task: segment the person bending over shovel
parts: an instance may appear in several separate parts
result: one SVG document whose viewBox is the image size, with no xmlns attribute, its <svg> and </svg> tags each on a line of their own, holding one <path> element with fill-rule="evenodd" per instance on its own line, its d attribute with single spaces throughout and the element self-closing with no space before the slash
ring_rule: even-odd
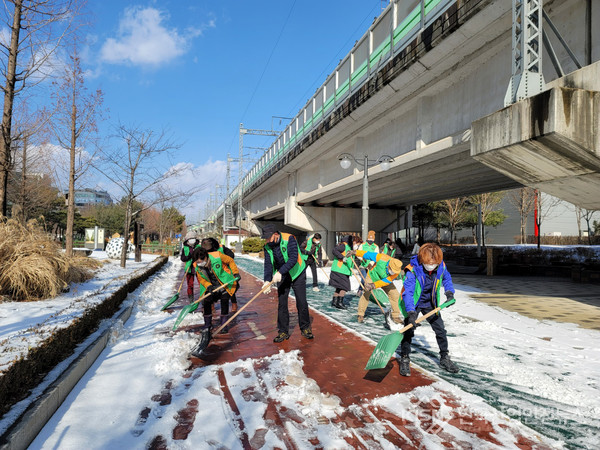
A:
<svg viewBox="0 0 600 450">
<path fill-rule="evenodd" d="M 391 315 L 392 321 L 396 323 L 402 323 L 399 302 L 400 294 L 393 282 L 400 274 L 402 267 L 402 262 L 385 254 L 362 250 L 356 250 L 355 253 L 357 257 L 361 258 L 368 263 L 374 263 L 368 271 L 366 277 L 365 289 L 359 300 L 358 309 L 358 323 L 364 322 L 364 315 L 368 305 L 371 291 L 377 288 L 382 288 L 384 292 L 388 295 L 390 304 L 392 310 Z"/>
<path fill-rule="evenodd" d="M 209 334 L 212 327 L 212 304 L 220 299 L 221 307 L 220 325 L 224 324 L 227 320 L 229 315 L 229 304 L 231 296 L 235 293 L 238 287 L 238 283 L 241 278 L 237 266 L 232 258 L 217 251 L 207 252 L 205 248 L 200 247 L 195 249 L 193 253 L 194 265 L 196 272 L 198 281 L 201 287 L 200 296 L 215 291 L 212 295 L 203 300 L 203 311 L 205 323 L 203 329 L 208 330 Z M 217 291 L 215 289 L 225 283 L 226 287 Z"/>
<path fill-rule="evenodd" d="M 449 273 L 443 260 L 443 254 L 441 249 L 438 245 L 431 243 L 426 243 L 421 245 L 417 255 L 412 256 L 409 264 L 405 268 L 405 275 L 402 293 L 402 301 L 407 312 L 407 316 L 405 320 L 405 326 L 410 323 L 414 326 L 404 333 L 400 346 L 400 374 L 404 376 L 410 376 L 410 361 L 409 356 L 411 349 L 411 343 L 415 328 L 421 325 L 415 322 L 419 313 L 425 314 L 440 305 L 440 292 L 442 284 L 448 301 L 453 299 L 455 290 Z M 427 319 L 435 333 L 440 352 L 440 367 L 452 373 L 456 373 L 460 370 L 451 360 L 449 356 L 448 343 L 445 327 L 440 313 L 438 312 Z"/>
</svg>

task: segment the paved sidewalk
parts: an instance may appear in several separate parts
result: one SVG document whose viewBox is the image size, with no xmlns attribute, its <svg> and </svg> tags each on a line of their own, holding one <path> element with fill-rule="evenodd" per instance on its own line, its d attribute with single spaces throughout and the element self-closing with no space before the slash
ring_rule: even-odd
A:
<svg viewBox="0 0 600 450">
<path fill-rule="evenodd" d="M 519 429 L 520 424 L 509 421 L 495 426 L 451 393 L 443 391 L 435 384 L 436 380 L 413 367 L 411 377 L 400 376 L 396 360 L 392 360 L 385 369 L 366 372 L 364 367 L 374 348 L 374 344 L 311 308 L 310 313 L 315 340 L 307 340 L 300 335 L 294 301 L 289 301 L 291 339 L 275 345 L 277 300 L 275 293 L 260 296 L 239 315 L 228 333 L 213 337 L 202 359 L 192 358 L 190 367 L 184 377 L 192 378 L 195 370 L 203 366 L 231 362 L 250 358 L 254 360 L 286 351 L 299 350 L 304 363 L 302 369 L 307 377 L 316 381 L 321 393 L 338 397 L 344 410 L 333 419 L 323 417 L 319 418 L 319 426 L 330 426 L 336 429 L 350 431 L 345 438 L 349 448 L 379 448 L 392 445 L 397 448 L 417 448 L 432 438 L 447 447 L 482 448 L 498 446 L 498 432 L 520 448 L 548 448 L 522 435 Z M 306 448 L 307 442 L 296 442 L 286 430 L 290 427 L 308 427 L 306 419 L 282 406 L 275 393 L 259 386 L 245 395 L 265 404 L 264 420 L 269 429 L 250 435 L 242 413 L 244 398 L 236 398 L 222 370 L 218 373 L 219 391 L 236 422 L 240 449 L 261 448 L 261 436 L 269 432 L 275 433 L 288 449 Z M 381 407 L 374 406 L 371 400 L 399 393 L 415 393 L 411 400 L 416 411 L 417 423 L 405 414 L 400 417 Z M 191 399 L 187 408 L 177 413 L 177 424 L 171 433 L 174 439 L 184 441 L 198 423 L 194 423 L 199 405 Z M 262 281 L 244 272 L 242 286 L 237 296 L 241 307 L 261 289 Z M 155 406 L 141 410 L 138 421 L 143 422 L 154 410 L 169 403 L 172 394 L 170 385 L 166 385 L 163 390 L 151 397 Z M 415 390 L 429 385 L 445 403 L 424 400 Z M 442 424 L 448 424 L 460 430 L 461 438 L 444 431 L 436 417 L 439 411 L 444 411 L 445 416 Z M 151 437 L 149 449 L 166 449 L 164 436 Z M 269 373 L 268 363 L 255 362 L 253 368 L 257 375 Z M 322 447 L 314 429 L 314 438 L 309 440 L 313 449 Z"/>
<path fill-rule="evenodd" d="M 483 302 L 536 319 L 575 323 L 584 328 L 600 330 L 600 286 L 593 284 L 574 283 L 567 278 L 533 277 L 517 277 L 452 274 L 454 284 L 464 285 L 480 289 L 482 293 L 470 294 L 471 297 Z"/>
</svg>

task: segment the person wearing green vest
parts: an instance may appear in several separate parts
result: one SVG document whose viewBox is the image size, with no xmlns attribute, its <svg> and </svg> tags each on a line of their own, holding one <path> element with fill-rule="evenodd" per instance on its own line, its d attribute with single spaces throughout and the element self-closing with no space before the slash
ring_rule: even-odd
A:
<svg viewBox="0 0 600 450">
<path fill-rule="evenodd" d="M 271 289 L 270 281 L 277 285 L 278 299 L 278 312 L 277 321 L 278 333 L 272 342 L 279 343 L 289 339 L 289 318 L 288 299 L 290 290 L 293 289 L 296 300 L 296 306 L 298 313 L 298 320 L 302 336 L 308 339 L 314 338 L 311 328 L 308 305 L 306 295 L 306 264 L 300 254 L 297 241 L 293 235 L 277 231 L 274 225 L 268 224 L 262 228 L 262 238 L 266 240 L 264 248 L 264 276 L 263 293 L 268 294 Z"/>
<path fill-rule="evenodd" d="M 210 237 L 202 239 L 201 245 L 209 252 L 217 251 L 230 257 L 235 259 L 235 253 L 231 249 L 224 245 L 219 243 L 216 238 Z M 231 308 L 231 312 L 236 312 L 238 308 L 237 299 L 235 293 L 231 297 L 232 306 Z"/>
<path fill-rule="evenodd" d="M 445 295 L 448 301 L 454 298 L 455 289 L 453 285 L 452 278 L 443 260 L 443 252 L 437 244 L 431 243 L 421 243 L 418 254 L 413 256 L 406 267 L 403 281 L 402 302 L 407 312 L 405 326 L 410 323 L 414 326 L 404 333 L 400 346 L 400 356 L 399 360 L 400 374 L 404 376 L 410 376 L 410 360 L 411 344 L 416 328 L 421 325 L 415 321 L 419 314 L 426 314 L 441 304 L 441 290 L 443 286 Z M 440 352 L 440 358 L 439 365 L 444 369 L 452 373 L 457 373 L 460 369 L 450 358 L 446 329 L 440 311 L 426 319 L 436 335 L 436 339 Z"/>
<path fill-rule="evenodd" d="M 381 253 L 385 254 L 396 259 L 400 259 L 403 255 L 405 248 L 402 242 L 399 238 L 393 241 L 388 238 L 382 247 Z"/>
<path fill-rule="evenodd" d="M 229 316 L 229 304 L 231 296 L 234 295 L 238 287 L 238 283 L 241 278 L 239 271 L 233 259 L 228 256 L 217 251 L 211 252 L 207 252 L 205 248 L 200 247 L 195 249 L 193 253 L 194 267 L 201 291 L 200 295 L 213 292 L 219 286 L 226 284 L 225 288 L 214 292 L 212 295 L 203 300 L 203 311 L 205 323 L 204 328 L 212 329 L 212 304 L 220 300 L 221 306 L 221 312 L 220 321 L 221 325 L 225 323 Z"/>
<path fill-rule="evenodd" d="M 186 235 L 183 244 L 180 257 L 181 261 L 186 263 L 185 266 L 185 274 L 187 286 L 187 292 L 188 300 L 192 303 L 194 294 L 193 290 L 195 274 L 192 269 L 192 253 L 194 249 L 200 246 L 200 242 L 197 238 L 196 232 L 189 230 Z"/>
<path fill-rule="evenodd" d="M 335 292 L 332 299 L 331 305 L 339 309 L 348 309 L 344 303 L 344 298 L 347 291 L 351 290 L 350 275 L 352 274 L 353 262 L 352 257 L 348 255 L 352 252 L 354 241 L 354 237 L 348 234 L 333 250 L 333 254 L 334 258 L 331 269 L 329 285 L 335 288 Z"/>
<path fill-rule="evenodd" d="M 380 252 L 379 246 L 375 243 L 375 231 L 369 230 L 367 237 L 367 241 L 363 243 L 359 246 L 357 250 L 361 250 L 367 252 L 376 253 Z M 369 269 L 369 266 L 372 266 L 372 262 L 368 260 L 363 260 L 359 266 L 359 269 L 362 275 L 362 278 L 365 278 Z M 360 286 L 357 291 L 357 295 L 360 297 L 362 294 L 362 289 Z"/>
<path fill-rule="evenodd" d="M 321 236 L 319 233 L 315 233 L 315 235 L 307 239 L 300 247 L 301 256 L 311 270 L 313 282 L 313 291 L 319 292 L 317 270 L 317 263 L 320 268 L 322 266 L 321 243 Z"/>
<path fill-rule="evenodd" d="M 358 309 L 358 322 L 362 324 L 372 290 L 378 288 L 382 288 L 389 298 L 391 309 L 391 318 L 396 323 L 402 323 L 401 311 L 399 305 L 400 293 L 392 282 L 400 275 L 402 267 L 402 262 L 397 259 L 381 253 L 369 252 L 362 250 L 356 250 L 356 256 L 373 263 L 366 276 L 365 291 L 359 300 Z"/>
</svg>

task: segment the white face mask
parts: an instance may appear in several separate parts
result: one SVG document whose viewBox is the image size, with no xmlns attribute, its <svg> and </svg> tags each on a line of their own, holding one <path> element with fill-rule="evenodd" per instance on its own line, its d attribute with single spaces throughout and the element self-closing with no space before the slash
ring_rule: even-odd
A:
<svg viewBox="0 0 600 450">
<path fill-rule="evenodd" d="M 197 264 L 201 267 L 205 267 L 207 265 L 207 261 L 201 261 Z"/>
<path fill-rule="evenodd" d="M 424 269 L 429 272 L 430 272 L 436 269 L 439 266 L 436 264 L 423 264 Z"/>
<path fill-rule="evenodd" d="M 317 245 L 321 242 L 318 240 L 314 240 L 313 243 Z"/>
<path fill-rule="evenodd" d="M 353 247 L 354 250 L 358 250 L 360 246 L 360 244 L 355 244 Z"/>
</svg>

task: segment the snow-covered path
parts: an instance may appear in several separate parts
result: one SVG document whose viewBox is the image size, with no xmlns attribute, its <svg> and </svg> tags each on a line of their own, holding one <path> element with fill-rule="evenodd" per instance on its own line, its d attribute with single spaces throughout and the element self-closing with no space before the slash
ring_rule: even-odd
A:
<svg viewBox="0 0 600 450">
<path fill-rule="evenodd" d="M 292 376 L 297 378 L 295 388 L 276 392 L 291 410 L 304 403 L 299 412 L 315 421 L 311 431 L 325 448 L 345 448 L 344 436 L 348 431 L 319 419 L 334 415 L 339 405 L 325 393 L 317 392 L 302 371 L 303 360 L 297 352 L 283 352 L 263 360 L 269 371 L 258 371 L 256 359 L 190 371 L 187 354 L 199 337 L 190 333 L 158 334 L 153 330 L 168 328 L 175 318 L 158 310 L 173 293 L 180 269 L 179 261 L 169 261 L 166 267 L 133 294 L 136 308 L 131 320 L 114 328 L 112 344 L 101 355 L 29 448 L 146 448 L 150 436 L 170 436 L 173 429 L 187 420 L 177 415 L 184 409 L 194 411 L 196 430 L 185 439 L 167 441 L 168 448 L 205 448 L 209 446 L 239 447 L 235 417 L 223 408 L 221 397 L 213 393 L 221 372 L 236 395 L 242 398 L 249 387 L 262 384 L 273 389 Z M 420 327 L 414 340 L 413 362 L 441 379 L 435 384 L 457 397 L 492 423 L 501 423 L 511 416 L 513 427 L 519 422 L 555 439 L 545 443 L 558 448 L 563 441 L 568 447 L 600 448 L 600 391 L 600 332 L 564 323 L 542 322 L 475 301 L 468 295 L 476 291 L 466 286 L 457 286 L 457 304 L 444 313 L 453 358 L 463 370 L 454 375 L 441 371 L 437 365 L 437 348 L 433 332 L 427 325 Z M 331 288 L 323 288 L 318 294 L 309 290 L 309 305 L 373 341 L 390 332 L 381 327 L 381 315 L 376 307 L 363 325 L 355 322 L 356 297 L 349 297 L 350 309 L 343 311 L 330 307 Z M 245 425 L 265 448 L 285 445 L 281 438 L 268 431 L 258 435 L 265 411 L 263 403 L 249 400 L 240 405 Z M 412 399 L 406 393 L 375 400 L 374 406 L 392 408 L 404 405 L 408 415 Z M 145 418 L 139 414 L 148 406 L 149 398 L 165 389 L 169 385 L 169 402 L 158 408 L 153 408 Z M 238 257 L 239 266 L 252 273 L 261 274 L 261 262 Z M 462 440 L 461 429 L 448 426 L 444 429 Z M 424 388 L 417 394 L 425 398 L 436 395 Z M 502 446 L 510 446 L 510 441 L 497 437 Z M 438 448 L 433 440 L 426 447 Z M 524 435 L 534 435 L 523 426 Z M 438 420 L 444 423 L 443 410 Z"/>
</svg>

